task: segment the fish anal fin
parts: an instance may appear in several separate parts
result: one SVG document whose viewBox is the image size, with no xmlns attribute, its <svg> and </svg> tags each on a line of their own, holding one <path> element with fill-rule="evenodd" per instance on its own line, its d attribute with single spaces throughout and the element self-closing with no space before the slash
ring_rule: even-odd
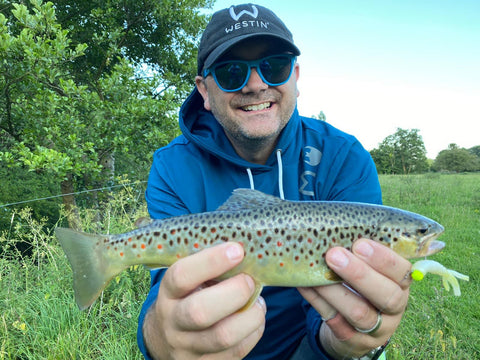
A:
<svg viewBox="0 0 480 360">
<path fill-rule="evenodd" d="M 155 270 L 164 268 L 168 267 L 167 265 L 159 264 L 144 264 L 144 267 L 149 270 Z"/>
<path fill-rule="evenodd" d="M 260 295 L 261 292 L 263 288 L 263 284 L 259 283 L 260 282 L 255 281 L 255 290 L 254 292 L 248 301 L 239 311 L 240 312 L 242 312 L 250 308 L 256 301 Z"/>
</svg>

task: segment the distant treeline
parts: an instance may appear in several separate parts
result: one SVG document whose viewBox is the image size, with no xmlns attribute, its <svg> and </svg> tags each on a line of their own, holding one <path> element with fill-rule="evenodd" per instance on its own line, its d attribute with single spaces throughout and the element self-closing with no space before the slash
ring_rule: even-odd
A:
<svg viewBox="0 0 480 360">
<path fill-rule="evenodd" d="M 398 128 L 395 134 L 388 136 L 380 143 L 378 148 L 372 150 L 370 153 L 376 165 L 378 173 L 383 174 L 404 174 L 423 173 L 431 171 L 438 172 L 449 172 L 453 173 L 466 172 L 473 172 L 480 171 L 480 145 L 467 149 L 458 147 L 456 144 L 450 144 L 447 149 L 441 151 L 433 161 L 427 159 L 425 146 L 418 129 L 411 129 L 409 130 Z"/>
</svg>

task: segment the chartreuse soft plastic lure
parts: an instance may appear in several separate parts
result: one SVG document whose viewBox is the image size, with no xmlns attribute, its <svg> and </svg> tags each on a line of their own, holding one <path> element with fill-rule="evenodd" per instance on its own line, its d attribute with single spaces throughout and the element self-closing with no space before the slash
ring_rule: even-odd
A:
<svg viewBox="0 0 480 360">
<path fill-rule="evenodd" d="M 466 281 L 469 281 L 469 276 L 460 273 L 453 270 L 448 269 L 444 266 L 436 261 L 430 260 L 420 260 L 415 263 L 412 267 L 411 275 L 414 280 L 419 281 L 423 280 L 424 276 L 428 273 L 436 274 L 442 277 L 443 285 L 447 291 L 452 287 L 455 296 L 460 296 L 461 292 L 459 284 L 458 279 Z"/>
</svg>

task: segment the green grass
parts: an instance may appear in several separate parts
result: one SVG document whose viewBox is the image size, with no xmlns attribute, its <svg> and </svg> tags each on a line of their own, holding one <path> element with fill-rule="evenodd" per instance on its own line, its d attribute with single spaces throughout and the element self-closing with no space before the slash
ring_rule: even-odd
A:
<svg viewBox="0 0 480 360">
<path fill-rule="evenodd" d="M 0 235 L 0 246 L 11 248 L 0 255 L 0 359 L 141 359 L 135 340 L 138 312 L 148 290 L 148 274 L 142 267 L 128 270 L 115 279 L 105 292 L 101 301 L 97 301 L 89 311 L 79 311 L 75 304 L 71 282 L 71 270 L 50 228 L 43 222 L 35 222 L 26 210 L 14 216 L 11 230 Z M 470 276 L 470 282 L 461 282 L 462 296 L 457 298 L 443 288 L 438 277 L 429 275 L 421 282 L 414 283 L 411 288 L 411 296 L 406 314 L 388 349 L 388 360 L 413 359 L 447 359 L 464 360 L 477 358 L 480 353 L 480 311 L 478 274 L 480 245 L 480 174 L 458 175 L 427 174 L 415 176 L 381 176 L 385 204 L 421 213 L 443 224 L 447 230 L 441 239 L 446 242 L 446 249 L 432 258 L 451 268 Z M 112 233 L 130 230 L 136 218 L 145 215 L 145 205 L 126 189 L 112 200 L 111 206 L 104 210 L 105 218 L 103 228 Z M 33 257 L 20 257 L 12 248 L 14 243 L 26 239 L 33 243 Z M 87 230 L 93 230 L 94 211 L 84 211 L 82 215 Z M 138 202 L 132 209 L 132 202 Z"/>
<path fill-rule="evenodd" d="M 480 303 L 477 298 L 480 291 L 479 281 L 480 229 L 480 174 L 458 175 L 450 175 L 428 174 L 415 176 L 384 176 L 380 178 L 384 195 L 384 203 L 420 213 L 433 219 L 445 226 L 445 232 L 440 239 L 446 243 L 446 248 L 440 253 L 430 258 L 450 268 L 470 276 L 470 282 L 460 282 L 462 293 L 461 297 L 455 297 L 452 292 L 446 292 L 437 276 L 429 275 L 421 282 L 415 282 L 411 287 L 411 294 L 406 314 L 389 347 L 388 360 L 413 359 L 450 359 L 461 360 L 478 359 L 480 352 Z"/>
<path fill-rule="evenodd" d="M 12 230 L 0 235 L 0 246 L 8 248 L 0 257 L 0 359 L 142 359 L 136 344 L 136 332 L 138 313 L 149 288 L 149 278 L 146 270 L 141 267 L 129 269 L 114 279 L 99 301 L 87 311 L 79 311 L 73 296 L 71 269 L 61 249 L 53 235 L 53 230 L 46 227 L 46 221 L 37 222 L 33 220 L 28 209 L 15 214 L 12 224 Z M 132 199 L 136 198 L 131 188 L 126 187 L 112 198 L 110 204 L 104 210 L 104 219 L 101 225 L 105 232 L 114 233 L 133 229 L 135 218 L 147 215 L 145 205 L 142 201 L 132 208 Z M 27 239 L 33 243 L 33 256 L 24 258 L 13 249 L 15 243 Z M 83 211 L 81 215 L 86 229 L 90 231 L 99 225 L 92 222 L 96 212 Z"/>
</svg>

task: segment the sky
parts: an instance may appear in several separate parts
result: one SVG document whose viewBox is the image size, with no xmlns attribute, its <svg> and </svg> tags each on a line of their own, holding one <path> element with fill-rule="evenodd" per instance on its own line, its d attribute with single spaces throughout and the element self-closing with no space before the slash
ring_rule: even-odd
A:
<svg viewBox="0 0 480 360">
<path fill-rule="evenodd" d="M 367 150 L 377 148 L 386 137 L 395 133 L 397 129 L 418 129 L 426 148 L 428 158 L 434 159 L 441 150 L 447 149 L 449 144 L 454 143 L 460 147 L 469 148 L 480 144 L 480 0 L 316 0 L 312 1 L 272 0 L 258 0 L 253 2 L 270 8 L 281 18 L 293 34 L 294 41 L 302 52 L 298 59 L 300 70 L 298 108 L 301 115 L 308 116 L 317 115 L 323 110 L 327 122 L 340 129 L 357 137 Z M 217 0 L 212 10 L 216 11 L 245 1 Z"/>
</svg>

